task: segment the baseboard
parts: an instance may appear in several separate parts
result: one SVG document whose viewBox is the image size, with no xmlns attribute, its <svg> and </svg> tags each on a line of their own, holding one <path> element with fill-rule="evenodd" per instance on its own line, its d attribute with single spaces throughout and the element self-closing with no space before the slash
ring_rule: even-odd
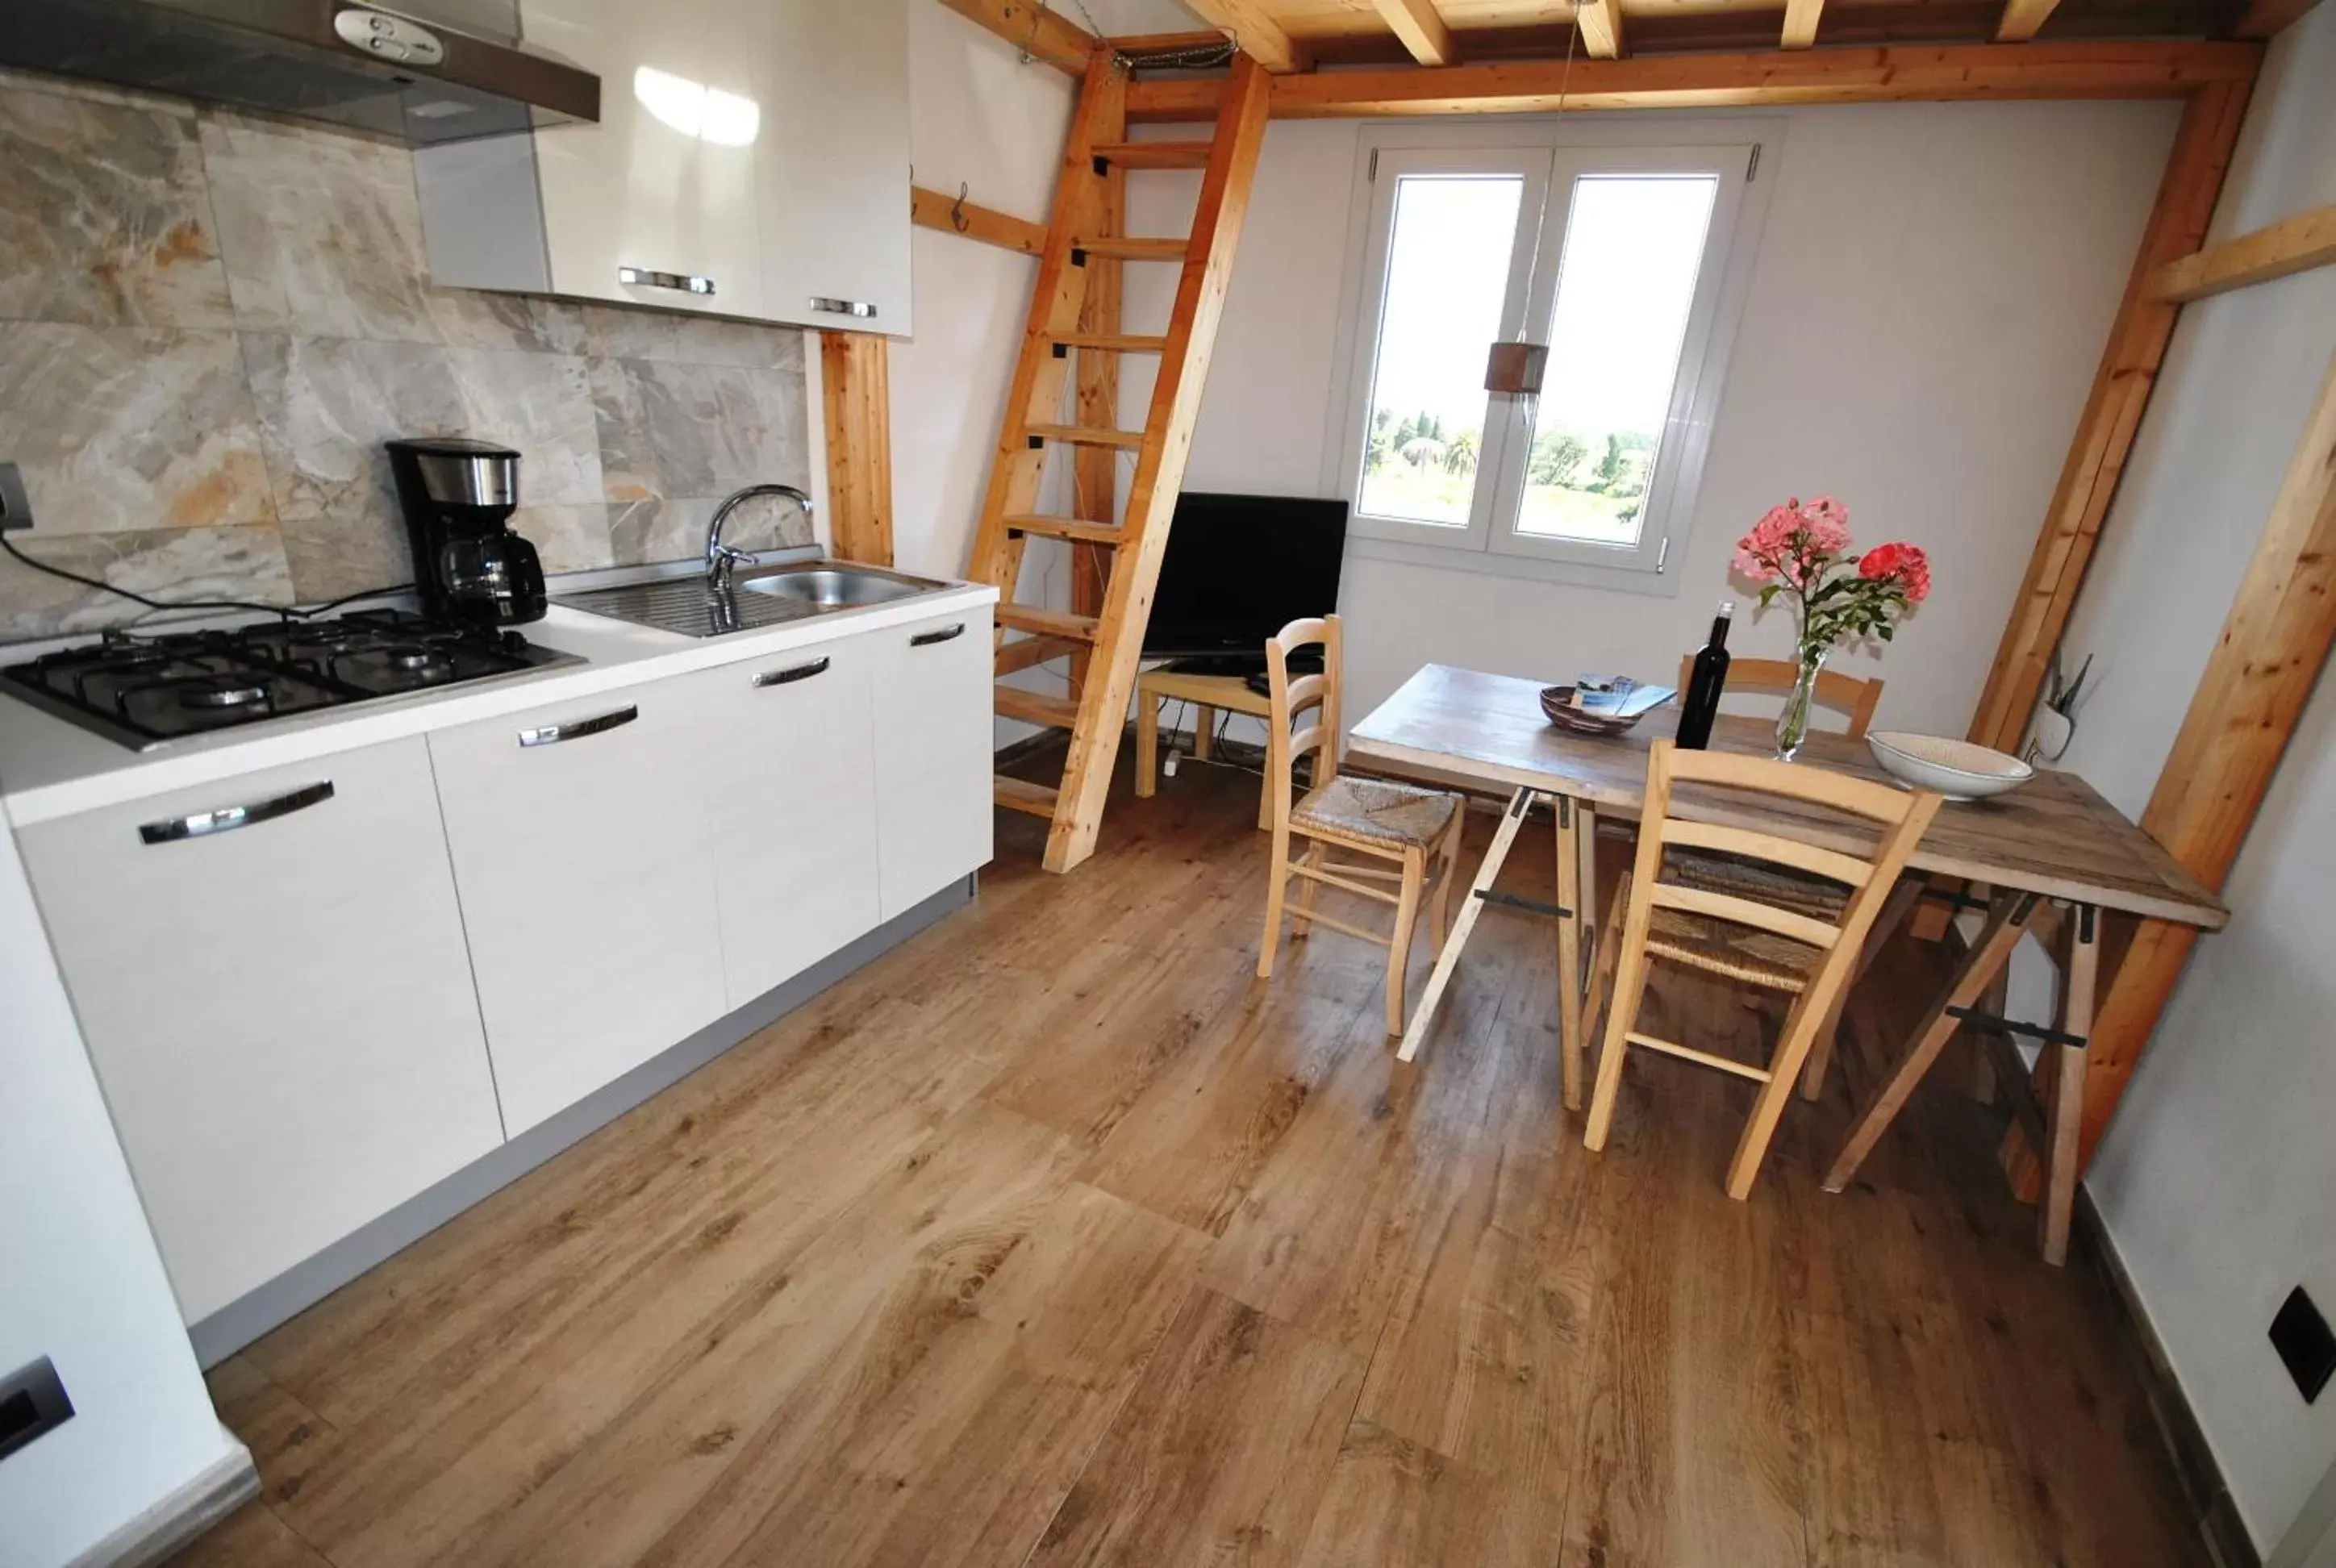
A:
<svg viewBox="0 0 2336 1568">
<path fill-rule="evenodd" d="M 72 1561 L 68 1568 L 147 1568 L 161 1563 L 258 1495 L 261 1480 L 248 1447 L 221 1427 L 231 1452 Z"/>
<path fill-rule="evenodd" d="M 2142 1382 L 2146 1400 L 2174 1462 L 2178 1479 L 2207 1548 L 2222 1568 L 2263 1568 L 2261 1558 L 2194 1413 L 2088 1189 L 2078 1187 L 2072 1230 L 2080 1253 L 2109 1285 L 2118 1305 L 2119 1338 L 2127 1360 Z"/>
<path fill-rule="evenodd" d="M 189 1331 L 199 1362 L 208 1369 L 560 1153 L 696 1071 L 889 950 L 972 900 L 977 881 L 969 874 L 892 919 L 802 973 L 705 1028 L 197 1323 Z"/>
</svg>

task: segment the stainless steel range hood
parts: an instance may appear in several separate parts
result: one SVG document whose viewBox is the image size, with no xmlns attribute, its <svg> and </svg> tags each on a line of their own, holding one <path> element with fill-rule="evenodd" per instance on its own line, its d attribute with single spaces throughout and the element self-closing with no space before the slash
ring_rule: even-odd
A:
<svg viewBox="0 0 2336 1568">
<path fill-rule="evenodd" d="M 599 78 L 517 46 L 348 0 L 0 0 L 0 63 L 330 122 L 429 145 L 599 118 Z"/>
</svg>

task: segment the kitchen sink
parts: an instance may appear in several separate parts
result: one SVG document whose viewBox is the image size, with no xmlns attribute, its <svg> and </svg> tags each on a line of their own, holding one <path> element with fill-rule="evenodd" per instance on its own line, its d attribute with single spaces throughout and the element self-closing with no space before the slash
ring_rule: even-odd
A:
<svg viewBox="0 0 2336 1568">
<path fill-rule="evenodd" d="M 851 608 L 889 602 L 927 591 L 940 585 L 849 568 L 813 567 L 757 577 L 740 576 L 735 585 L 737 591 L 766 595 L 824 609 Z"/>
<path fill-rule="evenodd" d="M 591 613 L 692 637 L 706 638 L 805 619 L 842 610 L 895 601 L 943 589 L 948 584 L 870 568 L 823 562 L 740 570 L 725 593 L 699 572 L 557 596 L 553 602 Z"/>
</svg>

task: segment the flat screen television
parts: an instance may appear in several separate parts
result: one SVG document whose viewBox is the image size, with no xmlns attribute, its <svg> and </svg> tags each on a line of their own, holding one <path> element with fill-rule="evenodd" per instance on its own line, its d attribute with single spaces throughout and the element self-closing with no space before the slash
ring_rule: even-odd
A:
<svg viewBox="0 0 2336 1568">
<path fill-rule="evenodd" d="M 1225 673 L 1245 673 L 1264 668 L 1263 643 L 1290 620 L 1336 611 L 1348 510 L 1346 501 L 1187 492 L 1178 498 L 1143 647 L 1145 657 L 1178 659 Z"/>
</svg>

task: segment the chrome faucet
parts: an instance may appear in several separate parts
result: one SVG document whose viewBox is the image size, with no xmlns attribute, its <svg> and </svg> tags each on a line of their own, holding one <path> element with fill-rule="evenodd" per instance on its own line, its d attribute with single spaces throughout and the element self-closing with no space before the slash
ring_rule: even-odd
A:
<svg viewBox="0 0 2336 1568">
<path fill-rule="evenodd" d="M 783 497 L 793 502 L 808 521 L 813 511 L 812 500 L 803 490 L 783 483 L 759 483 L 738 490 L 719 503 L 709 521 L 705 556 L 708 585 L 725 592 L 729 589 L 735 567 L 742 562 L 752 564 L 757 560 L 754 554 L 722 541 L 722 529 L 732 512 L 745 501 L 766 496 Z"/>
</svg>

